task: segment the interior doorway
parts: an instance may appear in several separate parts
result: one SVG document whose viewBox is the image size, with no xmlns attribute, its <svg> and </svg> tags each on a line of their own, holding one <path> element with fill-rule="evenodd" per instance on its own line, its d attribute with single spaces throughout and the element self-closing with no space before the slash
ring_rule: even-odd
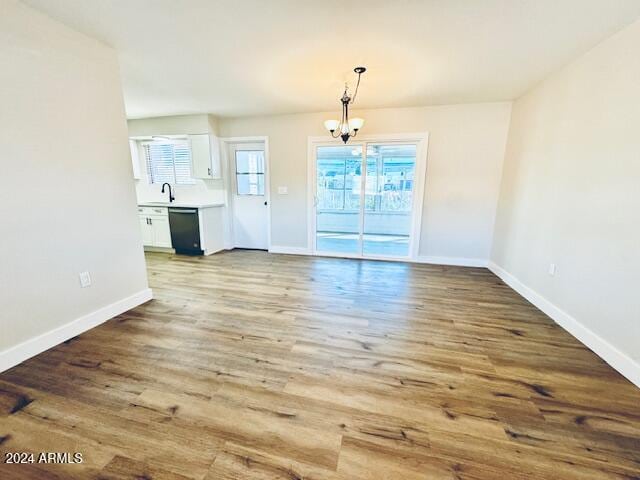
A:
<svg viewBox="0 0 640 480">
<path fill-rule="evenodd" d="M 228 149 L 229 194 L 231 235 L 233 248 L 240 248 L 268 250 L 270 241 L 269 226 L 268 154 L 265 147 L 266 141 L 233 141 L 227 143 Z"/>
</svg>

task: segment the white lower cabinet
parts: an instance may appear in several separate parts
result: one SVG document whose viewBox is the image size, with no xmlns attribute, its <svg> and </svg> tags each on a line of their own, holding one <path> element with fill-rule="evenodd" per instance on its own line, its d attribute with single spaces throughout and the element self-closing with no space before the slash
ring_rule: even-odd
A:
<svg viewBox="0 0 640 480">
<path fill-rule="evenodd" d="M 143 246 L 152 246 L 154 239 L 154 234 L 152 225 L 149 222 L 149 217 L 141 215 L 139 217 L 142 235 Z"/>
<path fill-rule="evenodd" d="M 171 236 L 167 210 L 166 208 L 156 208 L 138 207 L 139 217 L 142 234 L 143 245 L 153 247 L 172 248 Z"/>
<path fill-rule="evenodd" d="M 169 222 L 168 217 L 164 216 L 151 216 L 150 219 L 154 237 L 153 238 L 153 246 L 160 247 L 171 248 L 172 246 L 171 236 Z"/>
</svg>

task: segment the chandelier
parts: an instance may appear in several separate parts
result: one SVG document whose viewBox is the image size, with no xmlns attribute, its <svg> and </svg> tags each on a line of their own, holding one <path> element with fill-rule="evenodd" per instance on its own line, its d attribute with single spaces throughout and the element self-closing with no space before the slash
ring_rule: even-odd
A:
<svg viewBox="0 0 640 480">
<path fill-rule="evenodd" d="M 324 123 L 325 128 L 330 132 L 332 137 L 336 138 L 340 137 L 343 141 L 346 144 L 351 137 L 355 137 L 364 123 L 364 119 L 360 118 L 349 118 L 349 105 L 354 104 L 357 94 L 361 75 L 366 71 L 366 67 L 357 67 L 353 70 L 358 76 L 355 91 L 352 98 L 349 96 L 347 83 L 342 97 L 340 100 L 342 104 L 342 117 L 340 121 L 336 120 L 326 120 Z"/>
</svg>

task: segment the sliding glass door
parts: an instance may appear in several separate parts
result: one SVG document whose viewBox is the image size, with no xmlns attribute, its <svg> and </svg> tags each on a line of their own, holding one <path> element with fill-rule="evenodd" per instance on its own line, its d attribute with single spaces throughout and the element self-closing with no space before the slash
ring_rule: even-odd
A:
<svg viewBox="0 0 640 480">
<path fill-rule="evenodd" d="M 413 221 L 413 201 L 417 148 L 415 143 L 364 143 L 341 146 L 317 146 L 315 152 L 315 249 L 317 253 L 361 257 L 408 257 L 410 253 L 411 236 Z"/>
<path fill-rule="evenodd" d="M 409 255 L 409 248 L 412 220 L 413 189 L 416 164 L 416 145 L 371 144 L 367 145 L 366 163 L 366 180 L 363 236 L 363 254 L 374 256 L 394 256 L 405 257 Z"/>
<path fill-rule="evenodd" d="M 317 147 L 316 168 L 316 250 L 321 252 L 359 255 L 361 251 L 361 232 L 360 212 L 362 203 L 361 198 L 362 146 L 321 146 Z"/>
</svg>

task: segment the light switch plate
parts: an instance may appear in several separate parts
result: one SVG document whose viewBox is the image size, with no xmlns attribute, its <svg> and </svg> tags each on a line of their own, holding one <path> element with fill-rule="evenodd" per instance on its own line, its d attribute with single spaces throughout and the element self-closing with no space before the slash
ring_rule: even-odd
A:
<svg viewBox="0 0 640 480">
<path fill-rule="evenodd" d="M 555 276 L 556 270 L 556 264 L 552 263 L 550 263 L 548 271 L 549 275 L 554 276 Z"/>
<path fill-rule="evenodd" d="M 80 284 L 82 288 L 90 287 L 91 283 L 91 277 L 89 271 L 84 271 L 86 272 L 81 272 L 79 275 Z"/>
<path fill-rule="evenodd" d="M 278 194 L 283 195 L 288 194 L 288 187 L 286 186 L 279 186 L 278 189 Z"/>
</svg>

